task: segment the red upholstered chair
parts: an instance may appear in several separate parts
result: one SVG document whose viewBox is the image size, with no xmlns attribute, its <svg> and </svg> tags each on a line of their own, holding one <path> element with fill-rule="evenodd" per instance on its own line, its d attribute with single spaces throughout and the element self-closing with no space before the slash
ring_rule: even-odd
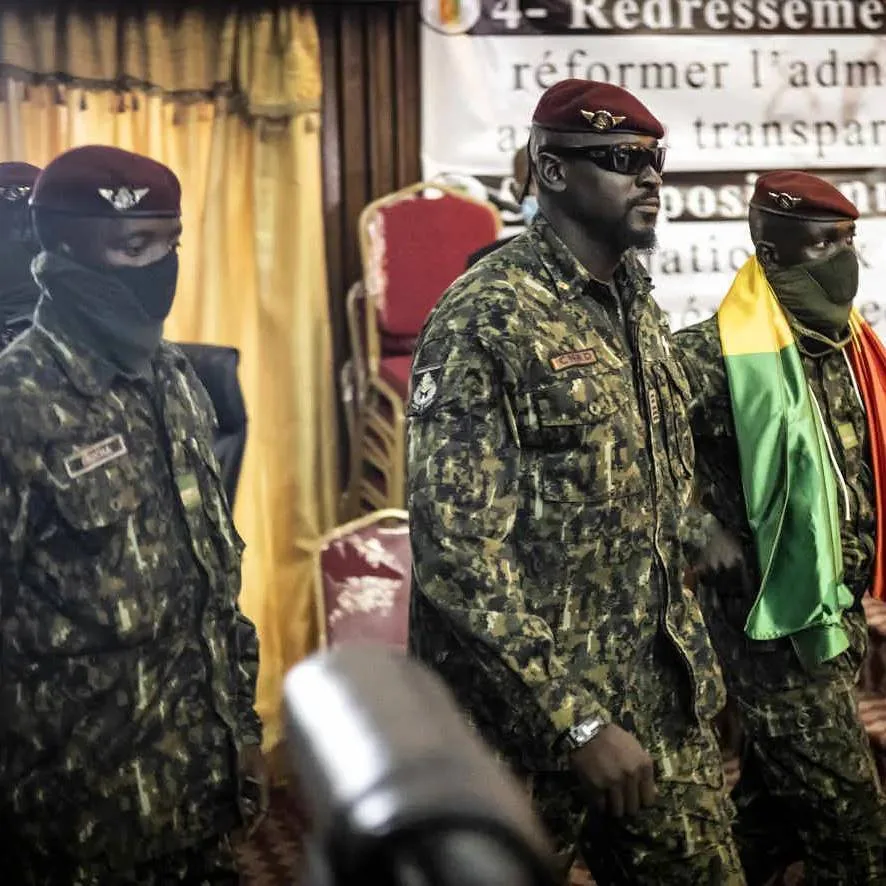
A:
<svg viewBox="0 0 886 886">
<path fill-rule="evenodd" d="M 367 515 L 336 528 L 321 540 L 315 559 L 315 599 L 321 647 L 326 648 L 349 642 L 377 642 L 406 651 L 408 635 L 408 616 L 411 579 L 411 557 L 407 512 L 396 509 L 386 509 Z"/>
<path fill-rule="evenodd" d="M 353 458 L 355 451 L 359 451 L 358 427 L 360 415 L 365 404 L 367 375 L 365 320 L 365 292 L 362 282 L 352 284 L 346 298 L 346 317 L 351 356 L 342 367 L 340 375 L 340 390 L 347 426 L 349 449 Z M 347 508 L 350 492 L 349 488 L 345 493 L 344 504 Z"/>
<path fill-rule="evenodd" d="M 478 201 L 443 185 L 420 182 L 372 202 L 363 210 L 359 223 L 363 276 L 362 295 L 354 297 L 353 317 L 361 332 L 351 331 L 352 349 L 358 337 L 365 360 L 365 396 L 354 426 L 347 512 L 352 517 L 369 508 L 383 506 L 403 507 L 405 499 L 404 480 L 405 466 L 404 415 L 414 345 L 431 310 L 447 287 L 464 271 L 467 256 L 497 238 L 502 222 L 493 204 Z"/>
</svg>

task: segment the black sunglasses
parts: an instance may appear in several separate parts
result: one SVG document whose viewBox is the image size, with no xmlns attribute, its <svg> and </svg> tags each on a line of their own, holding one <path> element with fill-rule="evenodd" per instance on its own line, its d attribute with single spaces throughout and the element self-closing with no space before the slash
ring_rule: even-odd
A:
<svg viewBox="0 0 886 886">
<path fill-rule="evenodd" d="M 542 151 L 558 156 L 588 159 L 604 170 L 626 175 L 637 175 L 647 167 L 651 167 L 658 173 L 662 172 L 665 160 L 666 148 L 662 146 L 649 147 L 631 144 L 614 144 L 600 147 L 589 146 L 573 147 L 545 147 Z"/>
</svg>

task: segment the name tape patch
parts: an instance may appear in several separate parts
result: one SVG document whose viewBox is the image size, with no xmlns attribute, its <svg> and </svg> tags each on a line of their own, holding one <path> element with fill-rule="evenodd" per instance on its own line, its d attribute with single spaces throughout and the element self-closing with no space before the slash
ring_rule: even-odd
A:
<svg viewBox="0 0 886 886">
<path fill-rule="evenodd" d="M 122 435 L 118 434 L 100 441 L 88 447 L 76 451 L 64 460 L 64 464 L 67 474 L 73 479 L 88 473 L 127 454 L 128 450 Z"/>
<path fill-rule="evenodd" d="M 550 358 L 550 362 L 551 366 L 554 371 L 561 371 L 568 368 L 579 366 L 591 365 L 597 362 L 597 357 L 594 349 L 586 349 L 579 351 L 567 353 Z"/>
</svg>

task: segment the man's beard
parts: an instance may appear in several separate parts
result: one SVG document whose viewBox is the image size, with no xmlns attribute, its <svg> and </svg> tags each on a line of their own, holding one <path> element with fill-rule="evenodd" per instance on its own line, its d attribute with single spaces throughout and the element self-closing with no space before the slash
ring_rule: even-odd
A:
<svg viewBox="0 0 886 886">
<path fill-rule="evenodd" d="M 655 249 L 657 242 L 655 227 L 639 230 L 633 229 L 625 216 L 615 231 L 616 243 L 622 252 L 632 248 L 642 252 L 650 252 Z"/>
</svg>

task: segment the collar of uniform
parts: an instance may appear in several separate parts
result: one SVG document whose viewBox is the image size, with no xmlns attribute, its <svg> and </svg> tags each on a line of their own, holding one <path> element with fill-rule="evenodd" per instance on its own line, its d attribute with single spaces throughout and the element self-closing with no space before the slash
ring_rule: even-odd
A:
<svg viewBox="0 0 886 886">
<path fill-rule="evenodd" d="M 187 368 L 190 364 L 187 355 L 176 344 L 169 342 L 164 339 L 160 342 L 155 359 L 155 373 L 162 373 L 165 366 L 171 363 L 177 370 L 183 373 L 187 373 Z"/>
<path fill-rule="evenodd" d="M 35 331 L 45 339 L 54 357 L 70 381 L 79 392 L 87 396 L 98 396 L 108 391 L 117 372 L 111 364 L 99 356 L 77 344 L 49 317 L 38 316 L 34 324 Z"/>
<path fill-rule="evenodd" d="M 554 287 L 559 298 L 566 299 L 573 299 L 595 290 L 611 296 L 612 290 L 610 285 L 594 278 L 576 258 L 554 230 L 550 223 L 539 213 L 527 233 L 529 238 L 542 263 L 553 281 Z M 620 291 L 623 278 L 632 276 L 628 254 L 626 254 L 617 267 L 613 279 L 616 286 Z"/>
</svg>

